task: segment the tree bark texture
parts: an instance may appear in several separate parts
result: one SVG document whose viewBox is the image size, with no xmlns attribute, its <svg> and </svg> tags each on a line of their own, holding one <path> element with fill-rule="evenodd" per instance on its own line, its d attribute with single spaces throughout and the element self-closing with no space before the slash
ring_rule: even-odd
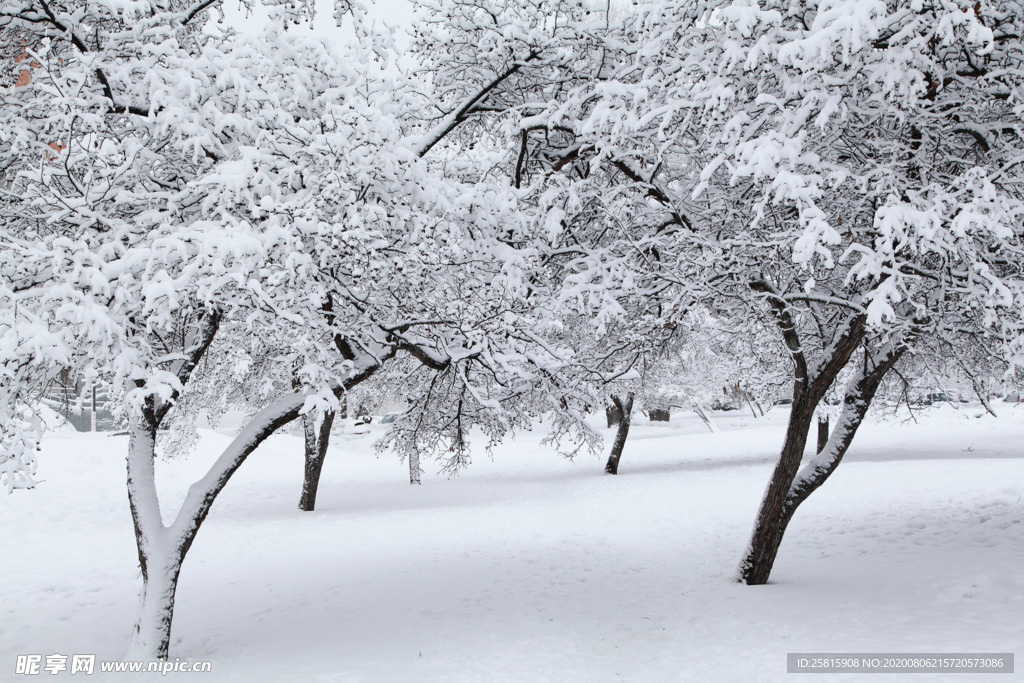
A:
<svg viewBox="0 0 1024 683">
<path fill-rule="evenodd" d="M 619 464 L 629 431 L 631 420 L 631 413 L 633 405 L 634 394 L 630 392 L 624 398 L 613 395 L 612 400 L 620 416 L 615 438 L 613 442 L 610 455 L 606 465 L 605 472 L 616 476 Z"/>
<path fill-rule="evenodd" d="M 303 415 L 303 420 L 305 463 L 303 487 L 298 508 L 303 511 L 314 511 L 319 481 L 328 446 L 335 413 L 331 411 L 326 411 L 318 430 L 315 416 L 311 410 Z"/>
<path fill-rule="evenodd" d="M 619 424 L 621 417 L 621 412 L 618 407 L 614 404 L 606 408 L 607 427 L 610 428 Z"/>
<path fill-rule="evenodd" d="M 166 529 L 163 524 L 156 491 L 154 466 L 156 439 L 156 428 L 143 416 L 133 416 L 129 430 L 129 454 L 127 458 L 127 481 L 130 507 L 134 524 L 138 555 L 143 583 L 139 598 L 138 612 L 130 643 L 128 658 L 167 659 L 177 577 L 180 570 L 180 559 L 175 563 L 173 548 L 167 548 Z"/>
<path fill-rule="evenodd" d="M 740 580 L 749 585 L 759 585 L 767 582 L 782 539 L 783 527 L 779 524 L 790 488 L 799 469 L 816 408 L 839 373 L 846 365 L 864 338 L 866 318 L 863 314 L 851 315 L 837 332 L 831 344 L 821 351 L 813 364 L 809 364 L 802 347 L 790 309 L 785 301 L 766 285 L 757 282 L 751 287 L 766 294 L 766 301 L 772 308 L 777 324 L 794 362 L 794 388 L 792 408 L 780 456 L 765 492 L 756 520 L 750 543 L 739 567 Z"/>
<path fill-rule="evenodd" d="M 817 422 L 817 442 L 816 453 L 821 453 L 824 449 L 829 439 L 830 421 L 829 416 L 825 415 L 826 416 L 819 415 Z"/>
<path fill-rule="evenodd" d="M 740 579 L 749 585 L 761 585 L 767 583 L 786 529 L 798 506 L 831 475 L 848 449 L 884 376 L 900 358 L 905 347 L 895 347 L 888 342 L 880 351 L 872 354 L 849 382 L 845 391 L 842 411 L 835 428 L 819 454 L 799 471 L 801 455 L 795 453 L 795 438 L 791 441 L 789 433 L 783 452 L 762 505 L 748 550 L 740 566 Z M 805 422 L 804 436 L 809 430 L 814 407 L 806 411 L 802 405 L 800 425 Z M 782 485 L 786 486 L 781 499 L 774 496 Z M 783 472 L 781 465 L 786 458 L 788 467 Z M 800 427 L 791 419 L 791 430 Z"/>
</svg>

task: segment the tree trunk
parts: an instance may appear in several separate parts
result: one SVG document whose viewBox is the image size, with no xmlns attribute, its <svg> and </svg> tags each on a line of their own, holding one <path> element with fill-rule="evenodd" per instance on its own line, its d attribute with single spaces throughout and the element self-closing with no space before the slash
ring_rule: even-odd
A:
<svg viewBox="0 0 1024 683">
<path fill-rule="evenodd" d="M 743 396 L 746 400 L 752 412 L 752 414 L 755 419 L 758 417 L 755 411 L 753 403 L 748 393 L 744 389 Z"/>
<path fill-rule="evenodd" d="M 824 449 L 829 439 L 830 419 L 828 415 L 819 415 L 817 422 L 817 444 L 816 453 L 820 454 Z"/>
<path fill-rule="evenodd" d="M 821 486 L 838 466 L 852 442 L 856 432 L 861 424 L 884 377 L 906 350 L 906 346 L 886 343 L 880 351 L 874 354 L 848 383 L 843 402 L 843 409 L 836 427 L 821 452 L 799 472 L 791 486 L 780 523 L 784 532 L 797 507 L 815 490 Z"/>
<path fill-rule="evenodd" d="M 633 405 L 634 394 L 631 392 L 626 395 L 625 400 L 613 395 L 612 400 L 620 416 L 615 438 L 613 442 L 610 455 L 606 465 L 605 472 L 616 476 L 618 466 L 629 431 L 631 420 L 631 413 Z"/>
<path fill-rule="evenodd" d="M 127 484 L 143 581 L 137 618 L 127 658 L 134 660 L 166 659 L 168 655 L 176 586 L 182 563 L 210 509 L 219 494 L 235 472 L 255 449 L 274 432 L 299 417 L 307 398 L 299 391 L 277 401 L 259 412 L 249 421 L 203 477 L 191 486 L 172 524 L 164 526 L 156 490 L 154 472 L 157 427 L 172 405 L 166 403 L 158 409 L 153 406 L 153 398 L 146 399 L 145 408 L 130 415 Z M 379 361 L 360 368 L 334 391 L 337 396 L 354 387 L 379 369 Z"/>
<path fill-rule="evenodd" d="M 790 489 L 800 467 L 810 427 L 817 406 L 839 373 L 847 364 L 863 338 L 866 318 L 863 314 L 851 316 L 839 330 L 830 345 L 821 351 L 816 363 L 810 366 L 802 348 L 788 304 L 763 283 L 754 283 L 755 290 L 767 292 L 766 300 L 772 306 L 781 333 L 794 361 L 794 386 L 792 407 L 781 453 L 761 503 L 750 542 L 739 567 L 739 579 L 751 586 L 767 583 L 785 529 L 779 524 Z"/>
<path fill-rule="evenodd" d="M 172 553 L 150 556 L 143 568 L 143 586 L 141 590 L 137 618 L 126 658 L 136 660 L 167 660 L 169 652 L 170 632 L 175 600 L 176 586 L 181 566 L 181 558 Z"/>
<path fill-rule="evenodd" d="M 422 470 L 420 466 L 420 459 L 418 451 L 414 449 L 409 454 L 408 458 L 409 462 L 410 484 L 415 485 L 421 484 L 421 476 Z"/>
<path fill-rule="evenodd" d="M 161 412 L 148 407 L 130 417 L 127 484 L 143 581 L 138 614 L 127 658 L 137 660 L 167 659 L 176 587 L 183 560 L 216 498 L 241 464 L 263 441 L 281 427 L 297 418 L 305 402 L 305 396 L 298 392 L 267 407 L 251 419 L 203 477 L 191 486 L 172 524 L 165 527 L 161 515 L 154 477 L 156 434 Z"/>
<path fill-rule="evenodd" d="M 701 406 L 695 404 L 694 411 L 709 429 L 713 433 L 719 432 L 717 425 L 713 420 Z"/>
<path fill-rule="evenodd" d="M 614 404 L 606 408 L 607 427 L 610 428 L 620 423 L 621 417 L 621 411 Z"/>
<path fill-rule="evenodd" d="M 299 503 L 299 509 L 303 511 L 314 511 L 319 481 L 330 438 L 330 433 L 334 418 L 334 411 L 328 411 L 324 413 L 322 422 L 317 430 L 315 415 L 310 411 L 303 415 L 303 424 L 305 448 L 305 464 L 303 488 Z"/>
<path fill-rule="evenodd" d="M 178 398 L 178 390 L 173 391 L 169 401 L 158 392 L 148 392 L 146 379 L 137 378 L 134 383 L 143 396 L 140 404 L 130 403 L 127 466 L 127 488 L 143 582 L 137 618 L 129 647 L 128 660 L 167 660 L 177 582 L 183 561 L 214 502 L 232 476 L 254 450 L 278 429 L 298 418 L 306 401 L 305 393 L 297 391 L 267 406 L 248 421 L 203 477 L 191 485 L 172 523 L 164 526 L 155 481 L 156 438 L 158 429 Z M 218 332 L 222 314 L 217 308 L 203 313 L 194 332 L 185 340 L 183 357 L 170 367 L 182 386 L 186 384 Z M 377 357 L 366 356 L 357 362 L 347 380 L 330 387 L 335 396 L 340 397 L 372 375 L 398 351 L 393 346 L 389 352 Z M 329 421 L 325 420 L 326 431 L 329 435 Z"/>
<path fill-rule="evenodd" d="M 802 397 L 794 400 L 780 457 L 764 496 L 749 546 L 740 567 L 741 579 L 749 585 L 766 584 L 782 539 L 782 530 L 778 523 L 789 488 L 798 471 L 817 402 Z"/>
<path fill-rule="evenodd" d="M 880 352 L 874 354 L 848 383 L 844 397 L 844 408 L 835 429 L 819 455 L 801 470 L 792 473 L 781 472 L 783 463 L 799 465 L 803 448 L 813 415 L 813 405 L 808 401 L 801 402 L 797 424 L 793 421 L 799 412 L 796 400 L 783 453 L 766 493 L 750 544 L 740 567 L 740 579 L 749 585 L 761 585 L 767 583 L 785 531 L 797 507 L 831 475 L 848 449 L 883 378 L 901 356 L 905 347 L 896 348 L 888 342 Z M 778 485 L 785 482 L 784 494 L 778 499 Z M 790 431 L 803 429 L 803 440 L 795 433 L 791 436 Z M 799 455 L 795 450 L 799 443 Z"/>
<path fill-rule="evenodd" d="M 130 506 L 134 523 L 138 554 L 143 582 L 136 621 L 130 643 L 128 659 L 167 659 L 170 633 L 177 579 L 180 571 L 180 559 L 175 562 L 167 543 L 167 529 L 163 524 L 155 484 L 154 464 L 155 460 L 156 430 L 147 415 L 136 415 L 131 418 L 129 434 L 129 453 L 127 459 L 127 480 Z"/>
</svg>

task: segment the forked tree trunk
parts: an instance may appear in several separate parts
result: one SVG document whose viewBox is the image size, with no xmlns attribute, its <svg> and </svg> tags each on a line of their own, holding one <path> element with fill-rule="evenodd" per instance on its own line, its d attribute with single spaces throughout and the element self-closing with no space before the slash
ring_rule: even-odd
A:
<svg viewBox="0 0 1024 683">
<path fill-rule="evenodd" d="M 752 414 L 755 419 L 758 417 L 755 411 L 753 403 L 748 393 L 744 389 L 743 396 L 746 400 L 752 412 Z M 763 411 L 762 414 L 763 416 Z"/>
<path fill-rule="evenodd" d="M 796 475 L 802 458 L 816 403 L 809 400 L 794 399 L 781 454 L 763 499 L 749 546 L 740 566 L 741 579 L 750 586 L 766 583 L 781 541 L 782 531 L 777 523 L 791 483 Z"/>
<path fill-rule="evenodd" d="M 616 475 L 621 456 L 627 439 L 631 421 L 631 413 L 633 405 L 634 394 L 630 392 L 623 399 L 617 396 L 611 398 L 619 414 L 619 419 L 615 438 L 613 442 L 610 455 L 604 471 L 608 474 Z"/>
<path fill-rule="evenodd" d="M 767 283 L 754 282 L 751 288 L 766 295 L 766 302 L 771 306 L 781 333 L 794 361 L 794 387 L 792 407 L 781 453 L 761 503 L 750 542 L 739 567 L 739 580 L 751 585 L 767 583 L 781 540 L 783 530 L 779 524 L 791 485 L 798 472 L 816 407 L 863 340 L 866 316 L 862 314 L 849 316 L 831 343 L 811 363 L 804 353 L 789 306 Z"/>
<path fill-rule="evenodd" d="M 299 417 L 307 397 L 300 391 L 279 400 L 253 416 L 204 476 L 191 486 L 173 522 L 165 526 L 161 514 L 154 476 L 156 437 L 158 427 L 173 404 L 161 401 L 152 395 L 145 399 L 142 409 L 133 411 L 129 421 L 129 450 L 127 460 L 127 485 L 143 582 L 137 618 L 127 656 L 131 660 L 167 659 L 177 583 L 183 561 L 216 498 L 239 467 L 262 442 L 280 428 Z M 346 382 L 333 390 L 339 396 L 379 370 L 380 360 L 374 358 L 372 363 L 361 366 Z M 183 383 L 216 332 L 216 320 L 201 347 L 191 355 L 190 366 L 178 373 Z"/>
<path fill-rule="evenodd" d="M 748 550 L 740 566 L 740 579 L 749 585 L 761 585 L 767 583 L 785 531 L 797 507 L 831 475 L 848 449 L 884 376 L 899 359 L 905 347 L 894 348 L 889 342 L 880 352 L 873 354 L 850 380 L 845 391 L 843 409 L 836 427 L 819 454 L 800 470 L 795 472 L 786 481 L 786 489 L 780 505 L 769 507 L 767 503 L 773 486 L 782 483 L 778 466 L 765 496 Z M 794 449 L 798 439 L 788 433 L 782 459 L 795 454 L 786 450 L 786 445 Z M 802 412 L 800 424 L 806 423 L 804 430 L 804 443 L 813 414 L 813 407 L 805 416 Z M 790 429 L 797 428 L 791 416 Z"/>
<path fill-rule="evenodd" d="M 819 415 L 817 422 L 817 442 L 816 453 L 820 454 L 824 449 L 829 439 L 830 419 L 828 415 Z"/>
<path fill-rule="evenodd" d="M 154 473 L 156 434 L 164 410 L 153 410 L 151 399 L 143 412 L 130 417 L 127 481 L 143 583 L 137 617 L 127 658 L 137 660 L 167 659 L 177 582 L 183 560 L 215 499 L 242 462 L 273 432 L 298 417 L 306 396 L 298 393 L 279 401 L 255 415 L 218 459 L 204 477 L 192 485 L 172 524 L 164 526 L 157 495 Z"/>
<path fill-rule="evenodd" d="M 865 363 L 847 385 L 843 403 L 843 409 L 835 429 L 820 453 L 801 469 L 791 486 L 781 522 L 783 533 L 797 507 L 815 490 L 821 486 L 840 464 L 865 416 L 884 377 L 906 351 L 906 346 L 887 343 Z"/>
<path fill-rule="evenodd" d="M 303 511 L 314 511 L 319 481 L 330 438 L 330 434 L 335 414 L 333 410 L 324 413 L 322 421 L 318 429 L 314 412 L 309 410 L 303 417 L 305 464 L 303 488 L 299 503 L 299 509 Z"/>
</svg>

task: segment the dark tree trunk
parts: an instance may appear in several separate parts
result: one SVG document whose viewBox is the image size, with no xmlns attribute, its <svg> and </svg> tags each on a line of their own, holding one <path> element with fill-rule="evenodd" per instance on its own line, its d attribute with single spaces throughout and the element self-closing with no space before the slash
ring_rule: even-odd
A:
<svg viewBox="0 0 1024 683">
<path fill-rule="evenodd" d="M 787 432 L 786 444 L 762 505 L 748 551 L 740 567 L 740 579 L 749 585 L 761 585 L 767 583 L 785 531 L 797 507 L 831 475 L 848 449 L 883 378 L 901 356 L 905 347 L 895 348 L 888 343 L 883 350 L 875 354 L 848 384 L 845 393 L 843 410 L 835 429 L 819 455 L 801 471 L 781 472 L 783 463 L 799 466 L 802 450 L 813 416 L 813 405 L 805 401 L 800 407 L 799 426 L 791 415 L 790 430 L 800 427 L 804 430 L 802 440 Z M 775 497 L 782 483 L 786 486 L 780 499 Z M 799 455 L 795 449 L 798 440 L 801 446 Z M 798 412 L 795 401 L 793 415 Z"/>
<path fill-rule="evenodd" d="M 821 486 L 839 465 L 852 442 L 885 375 L 901 357 L 906 347 L 895 348 L 888 343 L 883 352 L 875 355 L 866 372 L 862 369 L 850 383 L 845 394 L 843 410 L 838 422 L 823 451 L 799 472 L 789 491 L 779 522 L 781 538 L 799 505 L 815 490 Z"/>
<path fill-rule="evenodd" d="M 325 413 L 319 429 L 317 431 L 315 416 L 311 410 L 303 415 L 303 423 L 305 447 L 305 463 L 303 487 L 298 508 L 303 511 L 314 511 L 319 481 L 328 446 L 335 413 L 331 410 Z"/>
<path fill-rule="evenodd" d="M 607 427 L 610 428 L 620 423 L 621 416 L 621 412 L 617 406 L 613 404 L 613 405 L 607 407 L 606 409 Z"/>
<path fill-rule="evenodd" d="M 741 578 L 749 585 L 766 584 L 782 539 L 782 530 L 778 523 L 790 485 L 797 473 L 802 458 L 816 403 L 808 400 L 794 400 L 781 454 L 762 502 L 749 548 L 741 566 Z"/>
<path fill-rule="evenodd" d="M 618 428 L 612 446 L 610 455 L 605 468 L 605 473 L 616 475 L 618 466 L 628 434 L 630 426 L 634 394 L 631 392 L 626 395 L 625 400 L 617 396 L 613 396 L 612 400 L 619 415 Z"/>
<path fill-rule="evenodd" d="M 666 409 L 653 409 L 649 411 L 649 417 L 650 421 L 670 422 L 670 411 Z"/>
<path fill-rule="evenodd" d="M 782 539 L 784 528 L 780 523 L 791 486 L 799 470 L 815 409 L 835 379 L 863 340 L 866 316 L 860 314 L 849 317 L 830 345 L 822 351 L 813 368 L 813 376 L 801 344 L 788 304 L 765 283 L 753 283 L 752 288 L 767 295 L 766 300 L 772 308 L 780 331 L 794 361 L 794 388 L 792 408 L 781 453 L 761 503 L 750 542 L 739 569 L 740 579 L 749 585 L 759 585 L 767 582 Z"/>
<path fill-rule="evenodd" d="M 827 415 L 823 416 L 819 415 L 817 423 L 817 444 L 816 453 L 821 453 L 824 449 L 829 439 L 830 419 Z"/>
</svg>

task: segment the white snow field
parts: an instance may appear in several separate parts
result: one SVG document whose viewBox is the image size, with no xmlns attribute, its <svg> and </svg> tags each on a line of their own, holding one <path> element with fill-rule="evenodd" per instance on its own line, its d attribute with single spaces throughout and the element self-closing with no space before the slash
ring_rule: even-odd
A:
<svg viewBox="0 0 1024 683">
<path fill-rule="evenodd" d="M 383 426 L 356 435 L 350 422 L 332 441 L 313 514 L 296 510 L 303 474 L 301 441 L 276 434 L 244 464 L 214 506 L 183 566 L 172 630 L 171 659 L 212 661 L 210 674 L 170 674 L 165 678 L 213 681 L 393 682 L 814 681 L 1004 681 L 1024 679 L 1016 674 L 786 674 L 786 652 L 1013 652 L 1024 655 L 1024 409 L 999 403 L 997 420 L 974 406 L 936 408 L 918 415 L 918 422 L 868 422 L 835 475 L 797 511 L 768 586 L 747 587 L 732 579 L 782 438 L 786 411 L 777 407 L 765 418 L 717 413 L 721 433 L 710 434 L 693 415 L 675 414 L 666 426 L 636 417 L 617 477 L 603 475 L 603 460 L 587 455 L 570 462 L 539 446 L 540 431 L 520 435 L 452 480 L 428 471 L 420 488 L 408 485 L 406 469 L 390 454 L 377 455 L 371 447 Z M 0 680 L 29 680 L 14 674 L 17 654 L 97 654 L 97 660 L 120 660 L 127 650 L 140 581 L 125 485 L 126 436 L 61 433 L 44 440 L 38 489 L 5 496 L 0 506 L 3 560 L 0 566 Z M 206 431 L 198 451 L 182 460 L 157 465 L 165 521 L 170 521 L 187 488 L 231 437 Z M 125 680 L 159 674 L 100 674 L 89 680 Z"/>
</svg>

